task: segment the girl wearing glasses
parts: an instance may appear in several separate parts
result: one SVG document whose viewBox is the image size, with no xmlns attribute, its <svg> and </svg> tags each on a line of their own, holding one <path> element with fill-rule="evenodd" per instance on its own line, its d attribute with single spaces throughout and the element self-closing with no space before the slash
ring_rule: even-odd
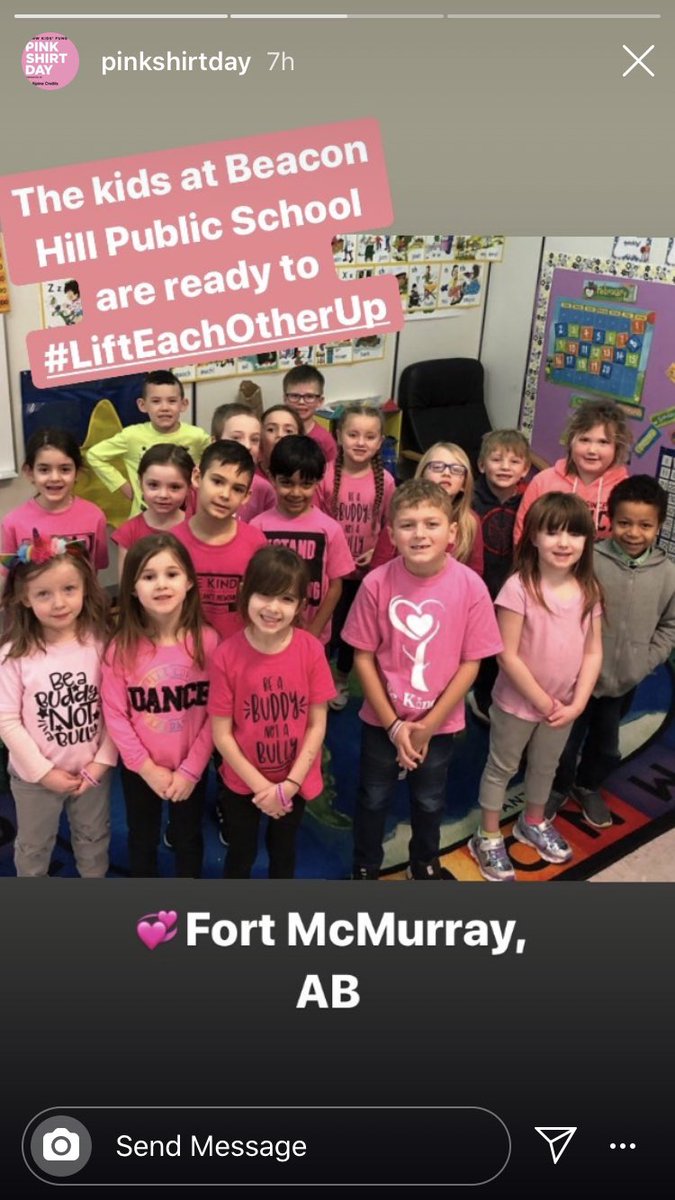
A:
<svg viewBox="0 0 675 1200">
<path fill-rule="evenodd" d="M 457 532 L 453 545 L 447 548 L 454 558 L 483 576 L 483 545 L 480 522 L 472 508 L 473 488 L 473 478 L 468 457 L 459 445 L 447 442 L 438 442 L 425 452 L 416 469 L 415 478 L 422 478 L 438 484 L 453 498 L 453 520 L 457 525 Z"/>
</svg>

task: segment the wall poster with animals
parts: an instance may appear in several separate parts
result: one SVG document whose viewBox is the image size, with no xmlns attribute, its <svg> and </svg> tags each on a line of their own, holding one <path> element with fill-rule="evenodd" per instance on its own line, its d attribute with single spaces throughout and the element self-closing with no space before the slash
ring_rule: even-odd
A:
<svg viewBox="0 0 675 1200">
<path fill-rule="evenodd" d="M 560 437 L 571 409 L 586 399 L 604 397 L 620 403 L 630 419 L 633 438 L 632 470 L 657 475 L 660 450 L 675 445 L 675 270 L 669 267 L 549 254 L 542 264 L 535 304 L 533 329 L 525 381 L 520 423 L 536 452 L 551 463 L 561 455 Z"/>
<path fill-rule="evenodd" d="M 407 319 L 418 320 L 422 318 L 447 316 L 461 309 L 483 305 L 489 264 L 502 261 L 505 239 L 503 235 L 395 234 L 338 234 L 332 238 L 333 256 L 339 276 L 344 280 L 388 274 L 393 274 L 398 283 L 402 308 Z"/>
</svg>

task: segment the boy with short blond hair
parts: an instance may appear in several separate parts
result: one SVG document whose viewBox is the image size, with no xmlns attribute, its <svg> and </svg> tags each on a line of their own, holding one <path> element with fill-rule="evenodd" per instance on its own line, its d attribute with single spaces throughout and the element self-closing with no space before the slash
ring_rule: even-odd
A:
<svg viewBox="0 0 675 1200">
<path fill-rule="evenodd" d="M 150 447 L 159 444 L 171 444 L 181 446 L 189 452 L 194 460 L 198 461 L 209 442 L 209 437 L 202 428 L 181 422 L 180 416 L 188 404 L 181 381 L 170 371 L 158 370 L 146 374 L 141 396 L 137 400 L 138 409 L 149 417 L 148 421 L 125 427 L 112 437 L 99 442 L 86 451 L 86 461 L 110 492 L 119 491 L 132 502 L 129 517 L 137 516 L 142 510 L 142 497 L 138 469 L 142 457 Z M 122 457 L 128 476 L 128 480 L 113 464 L 113 460 Z"/>
<path fill-rule="evenodd" d="M 489 593 L 477 574 L 445 553 L 453 535 L 452 499 L 438 484 L 415 479 L 401 486 L 392 497 L 389 517 L 392 540 L 399 555 L 365 577 L 343 629 L 343 639 L 355 648 L 355 667 L 364 693 L 360 780 L 354 823 L 354 880 L 377 879 L 383 858 L 383 841 L 388 804 L 402 768 L 408 772 L 411 805 L 410 878 L 421 880 L 446 878 L 439 862 L 440 832 L 454 734 L 464 729 L 464 696 L 473 683 L 481 658 L 501 652 L 502 645 Z"/>
<path fill-rule="evenodd" d="M 316 441 L 322 449 L 327 463 L 335 460 L 337 456 L 337 446 L 329 431 L 314 420 L 314 414 L 319 409 L 324 398 L 325 379 L 322 373 L 310 365 L 300 365 L 288 371 L 285 375 L 283 381 L 284 403 L 297 413 L 303 424 L 303 433 Z"/>
<path fill-rule="evenodd" d="M 483 437 L 478 458 L 478 475 L 474 482 L 472 506 L 481 523 L 484 561 L 483 577 L 493 601 L 513 569 L 514 547 L 513 539 L 516 517 L 526 486 L 524 481 L 531 468 L 531 455 L 529 443 L 520 431 L 513 429 L 501 429 L 488 432 Z M 488 724 L 492 690 L 497 679 L 498 667 L 495 657 L 482 660 L 474 687 L 468 701 L 470 709 L 478 719 Z"/>
</svg>

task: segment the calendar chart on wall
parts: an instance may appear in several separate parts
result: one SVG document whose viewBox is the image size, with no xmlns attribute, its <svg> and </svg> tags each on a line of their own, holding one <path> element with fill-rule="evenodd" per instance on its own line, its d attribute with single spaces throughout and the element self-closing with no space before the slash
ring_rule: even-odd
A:
<svg viewBox="0 0 675 1200">
<path fill-rule="evenodd" d="M 556 301 L 554 319 L 551 326 L 550 379 L 552 383 L 586 390 L 598 396 L 605 396 L 620 402 L 639 404 L 642 396 L 656 316 L 654 311 L 632 308 L 596 298 L 596 293 L 606 294 L 609 290 L 589 280 L 582 300 L 560 298 Z M 617 284 L 617 291 L 637 293 L 637 287 L 629 288 Z"/>
</svg>

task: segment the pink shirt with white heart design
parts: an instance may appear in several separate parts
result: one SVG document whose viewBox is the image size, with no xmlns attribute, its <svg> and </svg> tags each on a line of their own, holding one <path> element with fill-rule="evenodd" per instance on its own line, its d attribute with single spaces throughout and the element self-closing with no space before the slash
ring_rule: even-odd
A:
<svg viewBox="0 0 675 1200">
<path fill-rule="evenodd" d="M 411 574 L 402 558 L 398 557 L 366 576 L 356 596 L 342 633 L 342 638 L 356 649 L 372 652 L 385 688 L 397 716 L 410 720 L 420 719 L 432 707 L 455 675 L 461 663 L 495 655 L 503 649 L 492 603 L 486 586 L 474 571 L 447 556 L 443 570 L 429 578 Z M 465 726 L 464 704 L 462 700 L 451 710 L 438 733 L 455 733 Z M 366 698 L 359 715 L 367 724 L 380 725 L 379 719 Z"/>
</svg>

